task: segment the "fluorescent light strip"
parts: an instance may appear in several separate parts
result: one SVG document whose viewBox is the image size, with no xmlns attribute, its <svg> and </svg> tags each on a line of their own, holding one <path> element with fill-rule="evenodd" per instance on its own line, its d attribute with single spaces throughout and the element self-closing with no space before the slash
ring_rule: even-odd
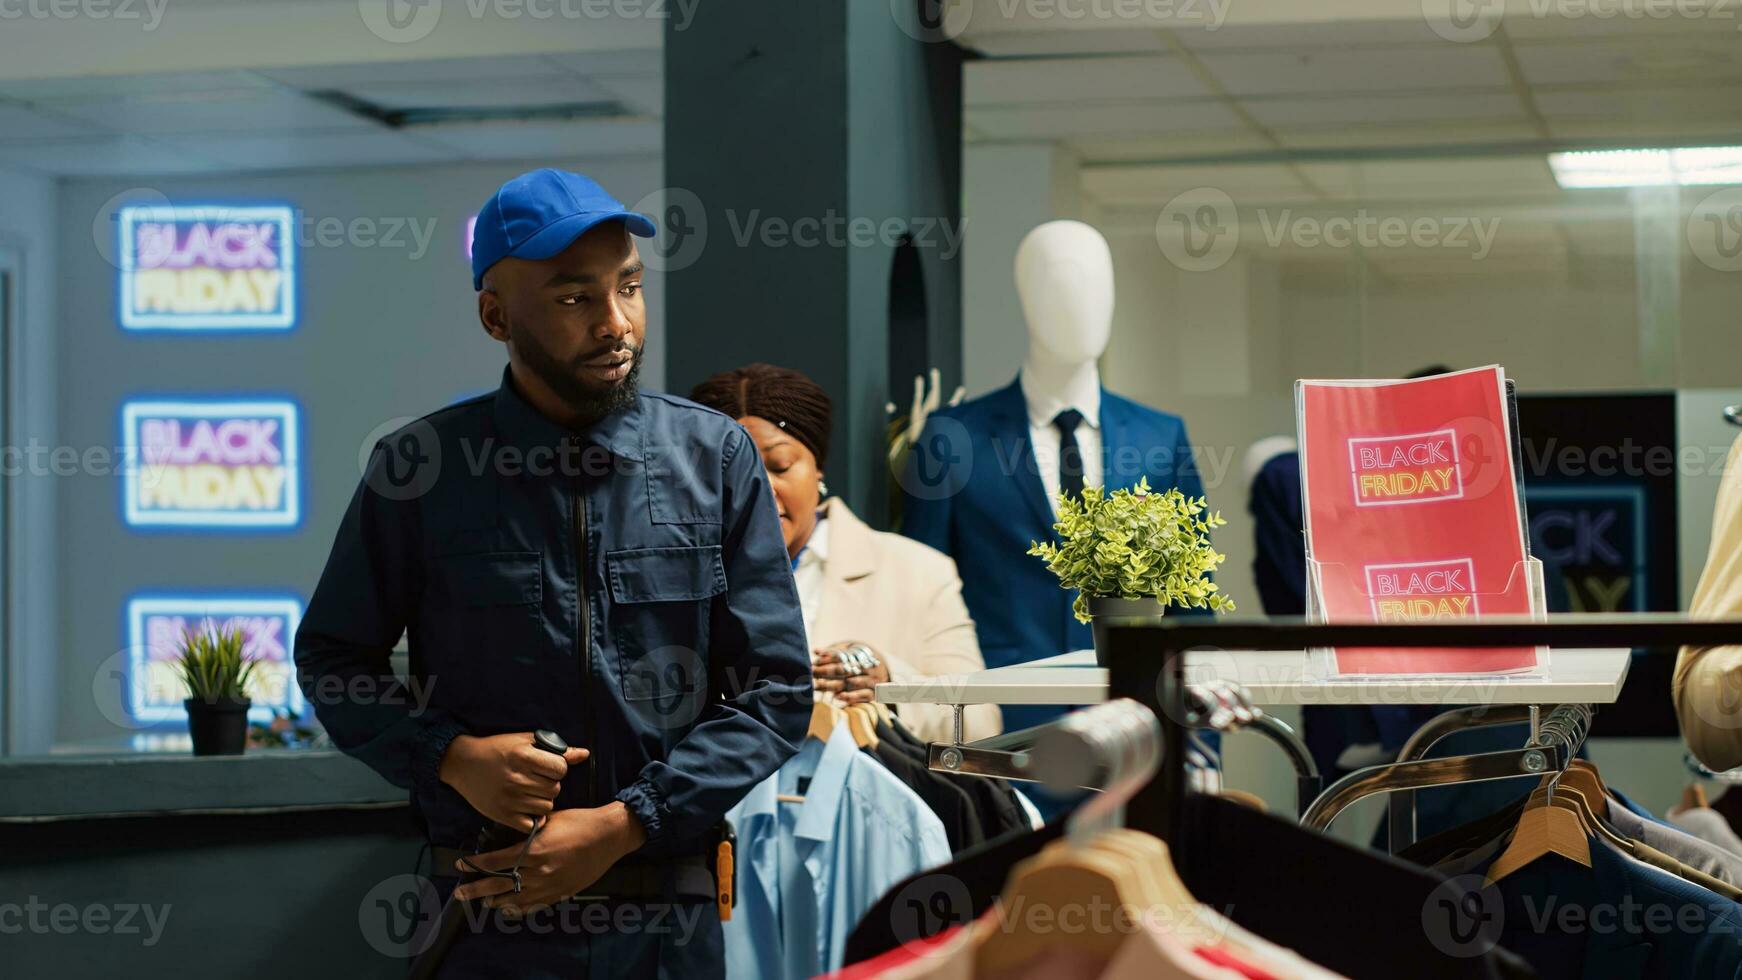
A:
<svg viewBox="0 0 1742 980">
<path fill-rule="evenodd" d="M 1742 146 L 1662 149 L 1636 149 L 1550 153 L 1547 160 L 1559 185 L 1567 189 L 1643 187 L 1658 186 L 1693 186 L 1742 183 Z"/>
</svg>

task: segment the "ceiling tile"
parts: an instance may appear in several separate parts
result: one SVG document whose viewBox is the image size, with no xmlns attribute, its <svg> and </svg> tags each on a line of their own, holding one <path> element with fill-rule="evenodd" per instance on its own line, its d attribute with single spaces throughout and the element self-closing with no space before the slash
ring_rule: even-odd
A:
<svg viewBox="0 0 1742 980">
<path fill-rule="evenodd" d="M 1179 59 L 1162 56 L 1123 56 L 1110 57 L 968 62 L 964 67 L 964 103 L 968 106 L 1026 104 L 1071 104 L 1087 101 L 1205 97 L 1210 95 Z"/>
<path fill-rule="evenodd" d="M 1293 171 L 1282 164 L 1204 166 L 1098 166 L 1081 170 L 1083 192 L 1111 206 L 1123 206 L 1144 203 L 1163 205 L 1174 197 L 1189 190 L 1213 188 L 1229 195 L 1237 203 L 1297 199 L 1307 190 Z"/>
<path fill-rule="evenodd" d="M 1388 95 L 1367 95 L 1356 98 L 1253 98 L 1241 100 L 1241 105 L 1267 128 L 1353 123 L 1405 123 L 1440 120 L 1478 119 L 1521 120 L 1526 118 L 1518 98 L 1511 90 L 1502 90 L 1461 93 L 1404 93 Z"/>
<path fill-rule="evenodd" d="M 462 82 L 476 80 L 551 77 L 565 74 L 564 70 L 535 56 L 516 56 L 388 61 L 354 64 L 259 69 L 261 75 L 293 87 L 315 90 L 383 84 L 431 82 Z"/>
<path fill-rule="evenodd" d="M 664 78 L 662 74 L 641 75 L 589 75 L 589 80 L 622 103 L 627 108 L 639 114 L 656 117 L 664 116 Z"/>
<path fill-rule="evenodd" d="M 1521 44 L 1514 46 L 1523 76 L 1532 85 L 1567 84 L 1638 84 L 1671 83 L 1708 84 L 1727 79 L 1742 79 L 1742 42 L 1734 35 L 1718 38 L 1683 35 L 1653 39 L 1633 38 L 1595 41 Z"/>
<path fill-rule="evenodd" d="M 275 86 L 271 81 L 247 71 L 203 71 L 193 72 L 12 80 L 0 81 L 0 89 L 7 98 L 29 101 L 75 100 L 113 98 L 160 93 L 196 92 L 232 92 L 255 89 L 270 89 Z"/>
<path fill-rule="evenodd" d="M 1556 4 L 1541 4 L 1521 5 L 1523 9 L 1508 9 L 1501 24 L 1507 35 L 1516 41 L 1563 38 L 1643 37 L 1682 34 L 1704 34 L 1734 38 L 1740 18 L 1728 3 L 1693 4 L 1687 9 L 1700 11 L 1701 16 L 1690 17 L 1675 14 L 1676 6 L 1668 3 L 1616 2 L 1569 3 L 1561 5 L 1567 11 L 1580 11 L 1580 15 L 1570 16 L 1555 11 Z M 1615 16 L 1617 8 L 1624 10 L 1630 8 L 1648 16 Z M 1544 8 L 1545 16 L 1535 16 L 1532 9 L 1537 6 Z M 1608 16 L 1598 16 L 1592 11 L 1609 11 Z M 1648 11 L 1655 6 L 1658 13 Z"/>
<path fill-rule="evenodd" d="M 450 81 L 395 84 L 377 84 L 345 87 L 346 93 L 375 105 L 390 109 L 435 108 L 455 108 L 478 109 L 611 101 L 612 94 L 574 75 L 563 75 L 531 82 L 526 80 L 494 80 L 463 82 Z"/>
<path fill-rule="evenodd" d="M 1143 137 L 1165 132 L 1204 131 L 1242 128 L 1239 119 L 1222 103 L 1214 101 L 1137 103 L 1125 105 L 1094 105 L 969 109 L 966 114 L 969 122 L 985 139 L 1050 139 L 1096 137 Z"/>
<path fill-rule="evenodd" d="M 1650 120 L 1661 123 L 1673 120 L 1708 121 L 1714 118 L 1733 119 L 1742 118 L 1742 102 L 1733 86 L 1714 85 L 1690 88 L 1641 88 L 1629 87 L 1610 89 L 1581 87 L 1564 89 L 1535 90 L 1534 96 L 1539 109 L 1551 121 L 1570 119 Z"/>
<path fill-rule="evenodd" d="M 1225 89 L 1236 95 L 1327 93 L 1387 93 L 1402 90 L 1420 91 L 1499 87 L 1508 82 L 1501 58 L 1493 46 L 1443 43 L 1438 45 L 1387 49 L 1320 49 L 1268 53 L 1210 52 L 1199 57 Z"/>
<path fill-rule="evenodd" d="M 104 135 L 101 130 L 81 121 L 66 118 L 49 111 L 32 109 L 24 106 L 0 105 L 0 143 L 26 140 L 68 138 Z"/>
<path fill-rule="evenodd" d="M 71 177 L 176 174 L 217 172 L 225 169 L 222 164 L 155 141 L 129 137 L 108 137 L 95 139 L 41 141 L 0 145 L 0 164 L 14 164 L 54 175 Z"/>
<path fill-rule="evenodd" d="M 450 161 L 463 158 L 459 152 L 449 147 L 393 132 L 347 132 L 332 133 L 307 132 L 281 135 L 205 136 L 167 137 L 162 141 L 194 155 L 219 161 L 240 169 L 282 170 L 286 169 L 414 164 Z"/>
<path fill-rule="evenodd" d="M 1357 46 L 1392 46 L 1408 44 L 1444 44 L 1443 40 L 1432 31 L 1425 18 L 1417 16 L 1400 20 L 1371 20 L 1284 24 L 1224 24 L 1217 28 L 1178 29 L 1175 33 L 1186 46 L 1195 51 L 1209 51 L 1318 48 L 1341 49 Z"/>
<path fill-rule="evenodd" d="M 1542 155 L 1500 157 L 1452 157 L 1430 160 L 1385 160 L 1298 164 L 1301 173 L 1312 183 L 1336 199 L 1365 200 L 1397 199 L 1408 200 L 1433 200 L 1533 196 L 1559 196 L 1560 191 Z"/>
<path fill-rule="evenodd" d="M 990 57 L 1136 53 L 1164 53 L 1169 47 L 1156 32 L 1141 30 L 1072 30 L 1052 32 L 1007 32 L 965 35 L 960 40 L 964 46 L 977 50 Z"/>
<path fill-rule="evenodd" d="M 58 109 L 65 114 L 119 132 L 148 135 L 207 132 L 212 133 L 239 132 L 268 133 L 300 129 L 371 128 L 379 124 L 291 91 L 230 93 L 180 93 L 58 104 Z"/>
<path fill-rule="evenodd" d="M 1389 125 L 1337 125 L 1314 127 L 1282 127 L 1271 130 L 1279 142 L 1292 149 L 1361 149 L 1404 146 L 1409 147 L 1469 145 L 1479 143 L 1514 142 L 1541 139 L 1533 124 L 1524 122 L 1474 121 L 1452 121 L 1430 125 L 1413 123 Z"/>
<path fill-rule="evenodd" d="M 1256 152 L 1270 149 L 1273 145 L 1258 133 L 1248 130 L 1227 130 L 1207 133 L 1180 132 L 1163 137 L 1146 137 L 1099 139 L 1089 138 L 1073 140 L 1070 144 L 1077 158 L 1084 163 L 1107 163 L 1160 161 L 1173 158 Z"/>
<path fill-rule="evenodd" d="M 663 146 L 663 125 L 656 121 L 576 121 L 564 123 L 501 122 L 418 128 L 416 137 L 456 149 L 469 159 L 492 160 L 520 159 L 556 156 L 602 156 L 659 153 Z"/>
<path fill-rule="evenodd" d="M 541 56 L 544 61 L 558 66 L 568 71 L 584 75 L 658 74 L 663 72 L 663 51 L 657 48 L 548 54 Z"/>
</svg>

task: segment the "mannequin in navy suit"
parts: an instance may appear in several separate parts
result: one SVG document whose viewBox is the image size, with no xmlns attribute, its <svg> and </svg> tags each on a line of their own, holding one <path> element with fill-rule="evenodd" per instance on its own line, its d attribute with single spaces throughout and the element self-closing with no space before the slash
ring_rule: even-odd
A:
<svg viewBox="0 0 1742 980">
<path fill-rule="evenodd" d="M 1114 289 L 1110 250 L 1098 231 L 1078 221 L 1053 221 L 1031 230 L 1018 249 L 1014 273 L 1028 332 L 1028 348 L 1018 379 L 1005 388 L 930 415 L 902 472 L 903 533 L 954 557 L 988 668 L 1019 664 L 1093 646 L 1090 628 L 1076 621 L 1070 609 L 1075 593 L 1063 589 L 1042 560 L 1025 554 L 1031 542 L 1055 540 L 1053 494 L 1061 486 L 1061 447 L 1072 439 L 1080 450 L 1083 484 L 1130 489 L 1144 476 L 1155 491 L 1177 487 L 1192 498 L 1203 494 L 1184 424 L 1178 417 L 1139 405 L 1101 388 L 1097 365 L 1111 334 Z M 1068 708 L 1006 706 L 1006 729 L 1015 730 L 1052 721 Z"/>
</svg>

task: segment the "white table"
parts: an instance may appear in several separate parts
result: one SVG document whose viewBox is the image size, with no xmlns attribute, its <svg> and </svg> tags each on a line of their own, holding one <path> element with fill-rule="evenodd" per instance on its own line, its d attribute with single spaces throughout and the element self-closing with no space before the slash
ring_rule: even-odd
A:
<svg viewBox="0 0 1742 980">
<path fill-rule="evenodd" d="M 1228 651 L 1187 653 L 1186 682 L 1229 681 L 1243 685 L 1258 705 L 1384 705 L 1615 703 L 1626 678 L 1632 657 L 1630 649 L 1557 650 L 1551 652 L 1549 671 L 1538 677 L 1434 677 L 1399 679 L 1379 677 L 1311 681 L 1304 677 L 1307 660 L 1301 651 Z M 890 682 L 876 687 L 875 699 L 887 703 L 1045 705 L 1091 705 L 1107 700 L 1108 672 L 1095 666 L 1094 651 L 1083 650 L 1025 664 L 908 682 Z"/>
</svg>

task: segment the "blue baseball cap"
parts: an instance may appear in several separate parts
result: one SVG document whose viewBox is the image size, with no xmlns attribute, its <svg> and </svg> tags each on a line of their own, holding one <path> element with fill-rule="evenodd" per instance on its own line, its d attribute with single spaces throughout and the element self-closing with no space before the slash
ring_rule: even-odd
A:
<svg viewBox="0 0 1742 980">
<path fill-rule="evenodd" d="M 627 209 L 594 181 L 582 175 L 545 167 L 508 180 L 486 203 L 476 219 L 472 252 L 474 290 L 481 290 L 484 272 L 503 258 L 545 259 L 559 254 L 583 234 L 605 221 L 622 221 L 631 233 L 640 237 L 654 237 L 657 228 L 649 217 Z"/>
</svg>

